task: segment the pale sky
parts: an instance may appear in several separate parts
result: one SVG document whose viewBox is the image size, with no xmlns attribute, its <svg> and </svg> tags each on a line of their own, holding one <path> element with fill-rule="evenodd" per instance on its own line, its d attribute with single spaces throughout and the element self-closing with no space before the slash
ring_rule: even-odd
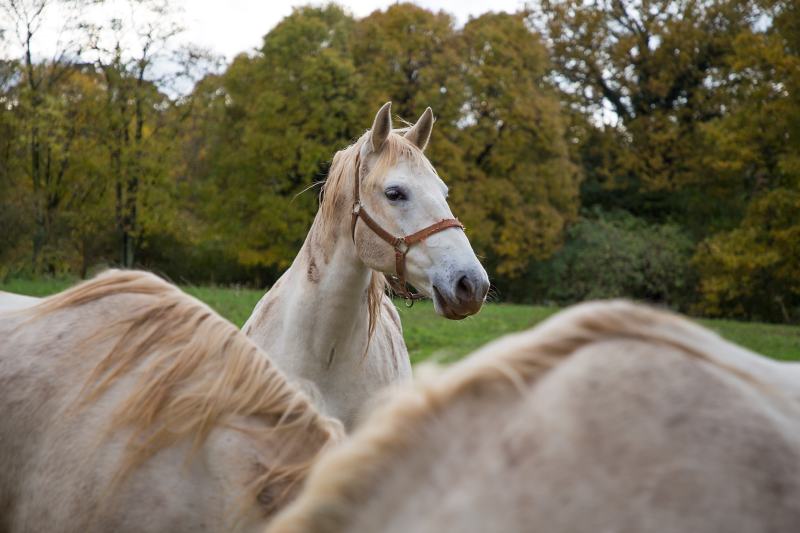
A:
<svg viewBox="0 0 800 533">
<path fill-rule="evenodd" d="M 240 52 L 251 52 L 260 46 L 263 36 L 283 18 L 292 12 L 293 7 L 304 5 L 321 5 L 329 2 L 314 0 L 294 0 L 272 1 L 244 0 L 171 0 L 170 5 L 182 11 L 185 17 L 180 21 L 186 30 L 179 37 L 178 42 L 198 45 L 229 61 Z M 525 0 L 415 0 L 413 3 L 434 11 L 444 10 L 454 16 L 458 25 L 464 24 L 472 16 L 477 16 L 488 11 L 514 12 L 525 6 Z M 34 53 L 38 59 L 51 58 L 55 50 L 59 50 L 59 39 L 64 40 L 64 25 L 67 18 L 60 5 L 54 2 L 45 11 L 42 27 L 36 34 Z M 131 10 L 126 0 L 108 0 L 103 4 L 91 8 L 88 15 L 82 17 L 104 24 L 113 16 L 128 20 L 141 17 L 141 10 Z M 363 17 L 378 9 L 383 9 L 397 2 L 393 0 L 344 0 L 337 2 L 358 18 Z M 6 42 L 0 42 L 0 55 L 17 56 L 22 50 L 9 20 L 0 20 L 0 30 L 7 29 Z M 7 18 L 1 11 L 0 17 Z"/>
<path fill-rule="evenodd" d="M 263 36 L 284 17 L 290 14 L 294 6 L 313 4 L 318 5 L 326 3 L 317 1 L 312 2 L 296 0 L 270 2 L 251 0 L 230 0 L 223 2 L 208 0 L 179 0 L 186 13 L 187 40 L 208 48 L 229 60 L 240 52 L 259 47 Z M 418 0 L 413 3 L 434 11 L 443 10 L 454 15 L 459 25 L 463 24 L 472 16 L 476 16 L 488 11 L 502 11 L 513 12 L 523 7 L 525 2 L 521 0 L 426 0 Z M 383 9 L 397 2 L 393 0 L 352 0 L 337 2 L 359 18 L 367 15 L 377 9 Z"/>
</svg>

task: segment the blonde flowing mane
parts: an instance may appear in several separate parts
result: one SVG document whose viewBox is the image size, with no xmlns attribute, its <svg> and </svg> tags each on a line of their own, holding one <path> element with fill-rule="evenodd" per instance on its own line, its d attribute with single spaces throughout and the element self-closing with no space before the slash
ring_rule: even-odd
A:
<svg viewBox="0 0 800 533">
<path fill-rule="evenodd" d="M 358 173 L 356 167 L 363 145 L 371 140 L 368 130 L 355 143 L 339 151 L 335 154 L 326 180 L 321 190 L 320 213 L 319 223 L 331 233 L 339 226 L 341 217 L 345 217 L 349 222 L 353 187 L 353 181 Z M 421 150 L 402 135 L 407 128 L 393 130 L 387 138 L 375 165 L 363 179 L 360 187 L 371 187 L 391 168 L 403 160 L 429 169 L 435 173 L 434 168 Z M 389 288 L 384 276 L 378 272 L 372 272 L 368 295 L 369 322 L 368 333 L 370 339 L 374 332 L 380 311 L 380 300 Z"/>
<path fill-rule="evenodd" d="M 115 309 L 116 321 L 83 341 L 83 346 L 90 347 L 106 340 L 114 345 L 95 367 L 84 386 L 78 408 L 96 400 L 121 378 L 136 370 L 137 378 L 130 394 L 117 405 L 110 430 L 133 429 L 125 459 L 117 476 L 118 480 L 160 450 L 184 439 L 191 439 L 196 449 L 204 443 L 212 429 L 226 423 L 235 428 L 237 418 L 248 417 L 263 421 L 266 428 L 255 433 L 256 438 L 277 440 L 288 446 L 311 442 L 326 443 L 342 434 L 337 424 L 319 415 L 302 393 L 290 385 L 265 355 L 244 334 L 205 305 L 151 274 L 143 272 L 111 270 L 60 294 L 46 299 L 32 310 L 33 318 L 118 295 L 141 295 L 132 307 Z M 310 460 L 266 470 L 254 483 L 253 490 L 258 494 L 278 477 L 289 485 L 306 476 Z"/>
<path fill-rule="evenodd" d="M 509 336 L 488 345 L 463 362 L 422 384 L 395 393 L 387 404 L 375 410 L 351 439 L 323 458 L 312 472 L 302 496 L 279 516 L 268 531 L 272 533 L 298 533 L 302 532 L 329 533 L 343 531 L 350 519 L 386 478 L 392 459 L 412 450 L 419 445 L 419 435 L 426 424 L 433 423 L 449 405 L 477 392 L 488 394 L 518 390 L 520 394 L 553 368 L 586 345 L 610 339 L 629 339 L 642 340 L 652 344 L 676 347 L 688 355 L 732 372 L 743 380 L 758 384 L 752 375 L 716 359 L 711 354 L 717 346 L 731 346 L 713 333 L 673 314 L 623 301 L 612 301 L 579 305 L 552 318 L 533 330 Z"/>
</svg>

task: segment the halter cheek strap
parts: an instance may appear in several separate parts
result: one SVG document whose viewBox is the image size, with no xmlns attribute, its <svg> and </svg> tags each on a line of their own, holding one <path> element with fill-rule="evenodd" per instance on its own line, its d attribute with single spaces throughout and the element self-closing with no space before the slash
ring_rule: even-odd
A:
<svg viewBox="0 0 800 533">
<path fill-rule="evenodd" d="M 407 305 L 411 306 L 415 300 L 425 298 L 420 293 L 413 293 L 408 289 L 405 277 L 405 264 L 406 256 L 410 246 L 422 242 L 432 235 L 439 232 L 452 227 L 464 229 L 463 224 L 455 218 L 441 220 L 409 235 L 398 237 L 387 231 L 369 215 L 360 199 L 360 157 L 357 155 L 355 165 L 354 188 L 354 200 L 351 221 L 351 236 L 355 243 L 355 231 L 358 220 L 361 219 L 375 234 L 394 248 L 396 276 L 387 276 L 390 286 L 395 293 L 406 299 Z"/>
</svg>

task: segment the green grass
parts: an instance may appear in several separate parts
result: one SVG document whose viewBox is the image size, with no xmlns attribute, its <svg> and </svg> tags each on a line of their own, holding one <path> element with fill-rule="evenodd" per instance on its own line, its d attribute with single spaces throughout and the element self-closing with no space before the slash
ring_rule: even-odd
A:
<svg viewBox="0 0 800 533">
<path fill-rule="evenodd" d="M 181 286 L 183 290 L 207 304 L 239 327 L 243 326 L 257 303 L 263 295 L 265 291 L 250 289 L 194 286 Z"/>
<path fill-rule="evenodd" d="M 439 362 L 449 362 L 456 360 L 489 341 L 504 334 L 528 328 L 557 312 L 559 308 L 503 304 L 488 304 L 477 316 L 461 321 L 447 321 L 436 316 L 429 301 L 407 309 L 400 309 L 407 344 L 413 362 L 429 359 Z M 729 320 L 699 319 L 700 323 L 733 342 L 770 357 L 785 360 L 800 360 L 800 327 L 796 326 L 741 322 Z"/>
<path fill-rule="evenodd" d="M 478 315 L 462 321 L 449 321 L 435 315 L 430 302 L 419 302 L 409 309 L 399 302 L 399 309 L 412 362 L 428 360 L 444 363 L 456 360 L 498 336 L 528 328 L 556 312 L 558 308 L 502 304 L 488 304 Z M 794 326 L 705 319 L 698 321 L 726 338 L 759 353 L 781 360 L 800 360 L 800 327 Z M 262 295 L 262 291 L 248 289 L 184 286 L 184 290 L 203 301 L 239 326 L 243 324 Z M 35 281 L 25 280 L 12 280 L 0 284 L 0 290 L 43 297 L 71 286 L 74 281 L 44 279 Z"/>
<path fill-rule="evenodd" d="M 265 292 L 261 290 L 206 286 L 184 286 L 180 287 L 186 292 L 206 303 L 239 327 L 243 325 L 258 301 Z M 0 291 L 6 291 L 33 296 L 46 296 L 66 289 L 75 284 L 78 280 L 44 278 L 40 280 L 12 279 L 5 282 L 0 282 Z"/>
<path fill-rule="evenodd" d="M 700 319 L 700 323 L 715 331 L 728 340 L 745 347 L 753 351 L 776 359 L 796 361 L 800 360 L 800 326 L 767 324 L 752 322 L 740 322 L 729 320 L 718 320 Z"/>
<path fill-rule="evenodd" d="M 0 290 L 32 296 L 46 296 L 63 290 L 73 285 L 77 280 L 66 280 L 46 278 L 38 280 L 14 279 L 0 283 Z"/>
<path fill-rule="evenodd" d="M 553 308 L 506 304 L 486 304 L 478 315 L 459 321 L 447 320 L 435 314 L 431 301 L 417 302 L 412 308 L 406 308 L 402 302 L 397 302 L 404 330 L 404 334 L 412 362 L 427 360 L 443 363 L 451 362 L 460 358 L 486 343 L 502 335 L 529 328 L 559 310 Z"/>
</svg>

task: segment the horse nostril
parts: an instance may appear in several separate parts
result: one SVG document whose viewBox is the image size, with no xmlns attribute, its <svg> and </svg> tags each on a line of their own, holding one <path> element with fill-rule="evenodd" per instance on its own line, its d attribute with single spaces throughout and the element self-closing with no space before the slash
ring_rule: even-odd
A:
<svg viewBox="0 0 800 533">
<path fill-rule="evenodd" d="M 468 301 L 472 299 L 475 291 L 473 284 L 467 275 L 462 275 L 459 279 L 456 285 L 456 295 L 459 300 L 464 301 Z"/>
</svg>

